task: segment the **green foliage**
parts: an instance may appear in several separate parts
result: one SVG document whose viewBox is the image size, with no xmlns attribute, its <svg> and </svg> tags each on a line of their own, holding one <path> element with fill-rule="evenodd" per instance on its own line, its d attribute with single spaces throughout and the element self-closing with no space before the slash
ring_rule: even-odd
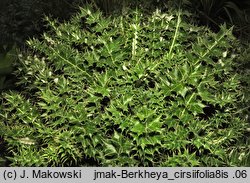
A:
<svg viewBox="0 0 250 183">
<path fill-rule="evenodd" d="M 21 62 L 16 73 L 21 92 L 11 91 L 3 93 L 1 120 L 4 124 L 4 138 L 8 145 L 8 151 L 11 155 L 10 160 L 12 166 L 85 166 L 89 165 L 104 166 L 239 166 L 242 160 L 231 162 L 232 156 L 228 154 L 246 129 L 246 120 L 238 113 L 238 104 L 242 101 L 244 96 L 240 86 L 239 77 L 233 70 L 238 54 L 234 49 L 237 45 L 232 33 L 232 29 L 227 29 L 223 25 L 217 35 L 205 27 L 197 27 L 184 21 L 190 15 L 184 12 L 171 10 L 165 13 L 158 11 L 149 16 L 144 16 L 139 10 L 131 12 L 125 16 L 121 16 L 114 18 L 104 18 L 99 11 L 94 12 L 89 8 L 85 8 L 68 22 L 62 23 L 53 20 L 47 19 L 51 30 L 44 34 L 42 40 L 34 39 L 28 42 L 33 51 L 27 56 L 20 57 Z"/>
<path fill-rule="evenodd" d="M 245 102 L 241 104 L 240 108 L 241 108 L 240 112 L 241 114 L 246 116 L 246 120 L 248 121 L 248 127 L 243 139 L 242 138 L 242 143 L 238 144 L 236 149 L 234 149 L 230 152 L 234 155 L 234 158 L 236 162 L 239 156 L 240 157 L 244 163 L 243 162 L 243 166 L 250 166 L 250 116 L 250 94 L 249 96 L 250 90 L 250 65 L 249 61 L 250 57 L 250 48 L 248 44 L 246 47 L 242 47 L 241 50 L 241 54 L 238 58 L 241 64 L 237 67 L 237 72 L 242 76 L 241 80 L 243 87 L 244 92 Z"/>
</svg>

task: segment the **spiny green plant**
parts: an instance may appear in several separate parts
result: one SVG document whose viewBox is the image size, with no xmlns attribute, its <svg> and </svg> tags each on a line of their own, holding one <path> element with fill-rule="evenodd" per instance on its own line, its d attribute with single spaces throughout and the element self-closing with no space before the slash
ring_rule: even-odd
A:
<svg viewBox="0 0 250 183">
<path fill-rule="evenodd" d="M 68 22 L 60 23 L 54 20 L 47 19 L 51 30 L 43 35 L 43 40 L 33 39 L 28 42 L 32 51 L 26 56 L 21 57 L 16 74 L 20 81 L 16 83 L 20 91 L 11 91 L 3 93 L 1 109 L 2 135 L 8 146 L 9 158 L 12 166 L 156 166 L 235 166 L 240 164 L 241 160 L 231 163 L 231 156 L 227 153 L 233 149 L 235 143 L 242 137 L 246 127 L 245 119 L 238 113 L 238 104 L 242 101 L 244 96 L 240 85 L 239 76 L 233 69 L 236 63 L 238 54 L 235 48 L 236 42 L 232 34 L 232 29 L 226 29 L 224 25 L 217 34 L 204 27 L 197 27 L 185 21 L 189 16 L 188 12 L 172 10 L 163 13 L 158 10 L 149 16 L 145 16 L 138 10 L 132 11 L 127 15 L 114 18 L 103 18 L 101 12 L 93 10 L 89 7 L 85 7 Z"/>
<path fill-rule="evenodd" d="M 244 94 L 245 100 L 243 101 L 246 101 L 240 105 L 243 105 L 239 108 L 241 108 L 240 113 L 246 116 L 246 120 L 248 121 L 248 125 L 247 132 L 244 133 L 244 138 L 243 138 L 241 143 L 238 144 L 236 149 L 232 147 L 232 151 L 230 152 L 234 157 L 234 161 L 238 161 L 239 156 L 241 158 L 243 163 L 242 165 L 247 167 L 250 166 L 250 116 L 250 97 L 249 93 L 250 85 L 250 79 L 249 81 L 250 75 L 250 65 L 249 61 L 250 57 L 250 49 L 249 45 L 246 46 L 241 48 L 241 54 L 238 58 L 241 64 L 237 67 L 237 72 L 242 76 L 241 80 L 245 95 Z"/>
</svg>

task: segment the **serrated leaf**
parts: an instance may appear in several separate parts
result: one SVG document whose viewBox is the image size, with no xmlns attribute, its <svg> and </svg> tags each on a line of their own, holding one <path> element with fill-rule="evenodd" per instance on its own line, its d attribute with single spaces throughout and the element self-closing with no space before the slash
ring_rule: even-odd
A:
<svg viewBox="0 0 250 183">
<path fill-rule="evenodd" d="M 117 131 L 114 131 L 114 138 L 118 140 L 120 139 L 120 136 Z"/>
<path fill-rule="evenodd" d="M 198 138 L 194 140 L 193 143 L 198 149 L 201 149 L 199 148 L 203 146 L 203 145 L 202 141 Z"/>
<path fill-rule="evenodd" d="M 213 95 L 208 92 L 210 91 L 207 91 L 207 90 L 203 85 L 202 83 L 198 88 L 198 94 L 201 96 L 202 100 L 207 101 L 214 101 L 214 99 Z"/>
<path fill-rule="evenodd" d="M 105 149 L 105 150 L 107 154 L 105 155 L 117 154 L 117 151 L 115 147 L 111 144 L 104 142 L 106 148 Z"/>
<path fill-rule="evenodd" d="M 154 121 L 149 122 L 147 126 L 147 130 L 152 131 L 158 132 L 162 131 L 160 130 L 162 125 L 161 121 L 160 123 L 161 116 L 158 116 L 158 117 L 153 120 Z"/>
<path fill-rule="evenodd" d="M 203 113 L 203 107 L 204 107 L 206 106 L 200 103 L 191 103 L 188 107 L 193 114 L 196 115 L 202 113 Z"/>
<path fill-rule="evenodd" d="M 123 105 L 127 105 L 128 103 L 132 101 L 133 97 L 133 94 L 132 96 L 128 95 L 124 95 L 122 96 L 123 100 Z"/>
<path fill-rule="evenodd" d="M 106 86 L 109 79 L 109 75 L 107 71 L 104 72 L 106 73 L 99 75 L 95 73 L 96 74 L 94 74 L 98 83 L 100 83 L 102 87 L 105 87 Z"/>
<path fill-rule="evenodd" d="M 141 122 L 136 122 L 132 128 L 131 131 L 137 133 L 139 135 L 143 134 L 145 131 L 145 126 L 140 123 Z"/>
<path fill-rule="evenodd" d="M 186 87 L 182 87 L 184 88 L 180 88 L 179 93 L 179 95 L 180 93 L 182 97 L 185 98 L 186 94 L 189 89 Z"/>
</svg>

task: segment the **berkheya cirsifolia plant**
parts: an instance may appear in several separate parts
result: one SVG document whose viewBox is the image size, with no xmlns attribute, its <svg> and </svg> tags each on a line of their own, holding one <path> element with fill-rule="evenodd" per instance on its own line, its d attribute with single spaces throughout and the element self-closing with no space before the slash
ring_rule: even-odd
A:
<svg viewBox="0 0 250 183">
<path fill-rule="evenodd" d="M 219 33 L 213 33 L 207 28 L 194 26 L 186 21 L 189 15 L 183 11 L 170 10 L 164 13 L 158 10 L 149 16 L 144 16 L 139 10 L 133 11 L 126 15 L 114 18 L 104 18 L 100 12 L 88 8 L 81 8 L 79 13 L 68 22 L 62 23 L 48 19 L 48 24 L 51 30 L 43 35 L 43 40 L 33 39 L 28 42 L 34 52 L 20 58 L 22 64 L 16 73 L 19 78 L 17 84 L 20 88 L 21 92 L 13 91 L 4 93 L 1 119 L 4 123 L 5 139 L 8 145 L 8 149 L 12 166 L 170 166 L 232 166 L 238 164 L 231 164 L 229 150 L 242 135 L 246 125 L 244 119 L 237 115 L 237 104 L 242 98 L 238 76 L 232 71 L 238 54 L 234 52 L 235 40 L 232 34 L 232 29 L 227 29 L 223 25 Z"/>
</svg>

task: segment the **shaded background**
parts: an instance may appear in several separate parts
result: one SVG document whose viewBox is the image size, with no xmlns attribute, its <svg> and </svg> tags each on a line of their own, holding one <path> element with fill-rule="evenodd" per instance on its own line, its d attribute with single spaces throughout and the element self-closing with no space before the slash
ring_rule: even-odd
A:
<svg viewBox="0 0 250 183">
<path fill-rule="evenodd" d="M 115 15 L 124 12 L 128 8 L 132 8 L 138 5 L 146 11 L 154 11 L 157 6 L 161 8 L 167 5 L 166 4 L 174 6 L 178 1 L 174 0 L 102 0 L 0 0 L 0 45 L 11 45 L 15 43 L 19 46 L 25 46 L 25 40 L 30 37 L 38 36 L 43 32 L 47 30 L 43 21 L 44 16 L 51 16 L 60 20 L 61 21 L 68 20 L 73 14 L 77 12 L 78 6 L 81 6 L 87 3 L 92 3 L 103 11 L 107 15 Z M 250 2 L 249 0 L 182 0 L 183 7 L 193 13 L 196 18 L 198 24 L 209 26 L 216 31 L 221 23 L 226 22 L 230 25 L 235 25 L 235 34 L 244 41 L 249 39 L 249 28 L 250 23 L 249 16 L 250 10 L 249 6 Z"/>
</svg>

